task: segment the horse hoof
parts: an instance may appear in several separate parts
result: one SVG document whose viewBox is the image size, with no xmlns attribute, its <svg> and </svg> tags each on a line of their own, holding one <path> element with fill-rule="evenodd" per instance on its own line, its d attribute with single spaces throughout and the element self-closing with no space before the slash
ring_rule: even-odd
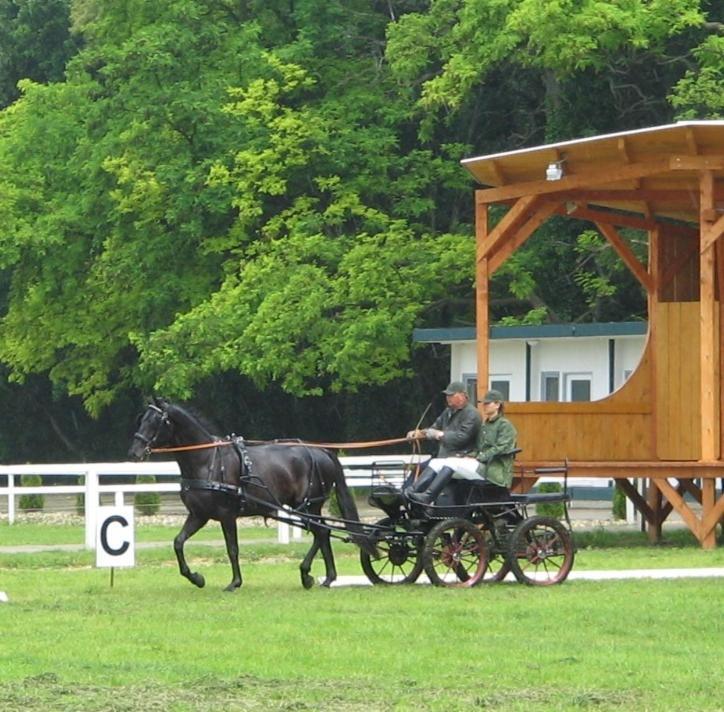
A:
<svg viewBox="0 0 724 712">
<path fill-rule="evenodd" d="M 199 588 L 203 588 L 205 585 L 205 580 L 203 575 L 197 573 L 193 573 L 189 575 L 189 579 L 193 584 Z"/>
<path fill-rule="evenodd" d="M 233 592 L 237 590 L 241 586 L 241 582 L 232 582 L 223 590 L 226 592 Z"/>
<path fill-rule="evenodd" d="M 334 580 L 335 579 L 325 579 L 320 585 L 326 588 L 330 588 L 331 587 Z"/>
<path fill-rule="evenodd" d="M 314 583 L 314 579 L 311 575 L 307 574 L 302 574 L 301 580 L 302 584 L 305 589 L 309 589 L 313 587 Z"/>
</svg>

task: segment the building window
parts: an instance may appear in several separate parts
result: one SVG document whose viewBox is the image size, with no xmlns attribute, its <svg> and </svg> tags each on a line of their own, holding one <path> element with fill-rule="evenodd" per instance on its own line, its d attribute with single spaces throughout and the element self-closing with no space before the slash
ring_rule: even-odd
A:
<svg viewBox="0 0 724 712">
<path fill-rule="evenodd" d="M 566 400 L 572 402 L 591 401 L 591 387 L 592 375 L 589 373 L 569 373 L 564 375 L 564 380 L 566 392 Z"/>
<path fill-rule="evenodd" d="M 560 401 L 560 372 L 542 372 L 541 377 L 541 401 Z"/>
<path fill-rule="evenodd" d="M 502 395 L 504 401 L 510 401 L 510 396 L 511 376 L 507 375 L 503 376 L 493 375 L 490 379 L 490 388 L 499 391 Z"/>
<path fill-rule="evenodd" d="M 467 394 L 469 399 L 471 403 L 476 404 L 477 400 L 477 376 L 470 374 L 462 374 L 462 380 L 465 385 Z"/>
</svg>

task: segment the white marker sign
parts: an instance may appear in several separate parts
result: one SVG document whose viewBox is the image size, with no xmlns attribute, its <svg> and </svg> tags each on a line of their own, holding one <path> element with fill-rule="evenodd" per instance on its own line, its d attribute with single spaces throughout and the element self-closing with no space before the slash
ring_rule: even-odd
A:
<svg viewBox="0 0 724 712">
<path fill-rule="evenodd" d="M 134 510 L 132 506 L 114 506 L 110 507 L 98 507 L 98 514 L 96 536 L 96 567 L 131 567 L 135 566 L 134 543 Z"/>
</svg>

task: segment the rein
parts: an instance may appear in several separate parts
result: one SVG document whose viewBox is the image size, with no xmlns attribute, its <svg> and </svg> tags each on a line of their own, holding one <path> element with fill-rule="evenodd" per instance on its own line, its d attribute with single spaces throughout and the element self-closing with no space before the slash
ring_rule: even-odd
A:
<svg viewBox="0 0 724 712">
<path fill-rule="evenodd" d="M 358 449 L 378 447 L 382 447 L 387 445 L 411 442 L 406 438 L 396 438 L 392 439 L 346 443 L 331 443 L 311 442 L 299 440 L 289 441 L 284 441 L 244 440 L 246 444 L 260 445 L 271 444 L 293 446 L 302 446 L 326 449 Z M 229 446 L 234 444 L 234 440 L 221 440 L 207 443 L 174 447 L 152 448 L 150 453 L 164 453 L 190 451 Z"/>
</svg>

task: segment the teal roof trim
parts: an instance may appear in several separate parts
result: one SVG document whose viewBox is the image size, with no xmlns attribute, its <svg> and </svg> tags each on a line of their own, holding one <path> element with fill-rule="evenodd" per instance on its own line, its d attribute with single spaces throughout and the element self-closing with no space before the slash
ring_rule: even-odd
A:
<svg viewBox="0 0 724 712">
<path fill-rule="evenodd" d="M 577 337 L 609 337 L 646 335 L 648 328 L 648 322 L 642 321 L 625 322 L 579 323 L 509 326 L 491 326 L 490 331 L 490 339 L 529 339 Z M 476 327 L 452 327 L 450 328 L 421 328 L 413 330 L 413 341 L 419 343 L 438 343 L 476 340 Z"/>
</svg>

